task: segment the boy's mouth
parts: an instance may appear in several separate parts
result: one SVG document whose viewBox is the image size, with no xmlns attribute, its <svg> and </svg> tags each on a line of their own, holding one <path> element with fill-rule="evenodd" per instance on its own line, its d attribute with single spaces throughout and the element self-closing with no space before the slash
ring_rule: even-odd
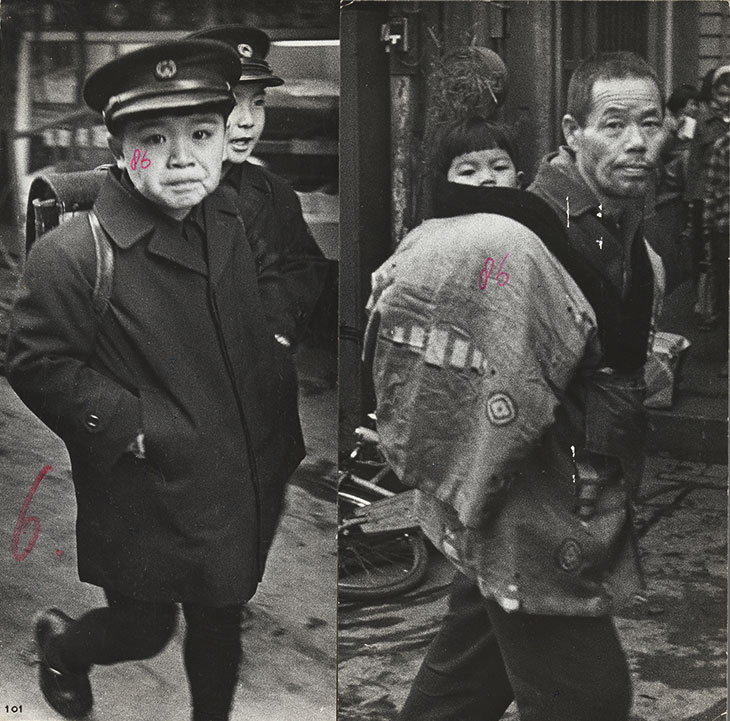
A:
<svg viewBox="0 0 730 721">
<path fill-rule="evenodd" d="M 190 190 L 199 186 L 202 181 L 199 179 L 182 179 L 167 182 L 166 185 L 176 191 L 180 191 L 182 192 Z"/>
<path fill-rule="evenodd" d="M 253 141 L 253 137 L 240 137 L 236 138 L 230 138 L 229 143 L 235 150 L 247 150 L 251 145 Z"/>
</svg>

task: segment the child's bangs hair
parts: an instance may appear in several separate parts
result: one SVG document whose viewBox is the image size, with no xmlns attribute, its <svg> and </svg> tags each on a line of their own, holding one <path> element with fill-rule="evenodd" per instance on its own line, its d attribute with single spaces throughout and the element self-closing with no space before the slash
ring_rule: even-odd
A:
<svg viewBox="0 0 730 721">
<path fill-rule="evenodd" d="M 473 116 L 465 119 L 444 124 L 437 128 L 434 139 L 434 147 L 431 159 L 432 169 L 446 176 L 454 158 L 473 152 L 498 148 L 506 151 L 516 168 L 518 167 L 517 151 L 512 132 L 504 126 L 490 122 L 479 116 Z"/>
</svg>

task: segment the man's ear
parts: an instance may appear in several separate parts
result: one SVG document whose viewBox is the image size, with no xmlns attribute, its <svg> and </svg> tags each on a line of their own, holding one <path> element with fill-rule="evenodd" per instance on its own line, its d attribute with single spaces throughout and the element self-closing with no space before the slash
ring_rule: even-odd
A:
<svg viewBox="0 0 730 721">
<path fill-rule="evenodd" d="M 124 170 L 126 166 L 126 161 L 123 154 L 123 148 L 121 139 L 114 135 L 108 133 L 107 139 L 108 145 L 115 158 L 116 164 L 120 170 Z"/>
<path fill-rule="evenodd" d="M 525 173 L 522 171 L 518 171 L 516 174 L 518 186 L 519 189 L 525 189 L 529 184 L 526 177 Z"/>
<path fill-rule="evenodd" d="M 565 140 L 568 147 L 575 151 L 582 132 L 582 128 L 576 119 L 571 114 L 566 114 L 562 120 L 562 129 Z"/>
</svg>

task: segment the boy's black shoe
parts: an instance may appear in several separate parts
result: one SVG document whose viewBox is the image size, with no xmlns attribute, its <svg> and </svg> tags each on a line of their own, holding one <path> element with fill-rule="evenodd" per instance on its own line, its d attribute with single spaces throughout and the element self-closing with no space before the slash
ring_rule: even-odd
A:
<svg viewBox="0 0 730 721">
<path fill-rule="evenodd" d="M 62 672 L 49 665 L 46 658 L 48 645 L 51 640 L 65 631 L 74 620 L 56 608 L 51 608 L 40 613 L 35 619 L 35 634 L 39 656 L 39 678 L 40 686 L 46 700 L 58 713 L 67 718 L 83 717 L 92 709 L 93 698 L 88 675 Z"/>
</svg>

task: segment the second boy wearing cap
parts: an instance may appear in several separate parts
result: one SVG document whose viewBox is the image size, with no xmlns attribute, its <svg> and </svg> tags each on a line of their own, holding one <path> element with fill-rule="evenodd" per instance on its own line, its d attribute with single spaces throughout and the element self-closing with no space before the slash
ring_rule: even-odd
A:
<svg viewBox="0 0 730 721">
<path fill-rule="evenodd" d="M 188 37 L 214 39 L 228 44 L 239 56 L 241 72 L 234 90 L 236 106 L 229 117 L 227 125 L 227 146 L 222 185 L 233 189 L 237 197 L 237 204 L 257 262 L 259 286 L 267 313 L 279 340 L 285 344 L 299 340 L 322 290 L 327 267 L 327 263 L 303 217 L 300 201 L 293 189 L 285 180 L 249 160 L 265 128 L 265 89 L 283 84 L 284 80 L 273 73 L 267 60 L 270 44 L 269 36 L 261 30 L 240 25 L 228 25 L 206 29 L 195 33 Z"/>
<path fill-rule="evenodd" d="M 234 104 L 231 88 L 241 73 L 237 54 L 224 44 L 209 40 L 183 40 L 148 47 L 113 60 L 90 76 L 83 91 L 86 102 L 103 115 L 117 163 L 105 180 L 89 218 L 76 217 L 41 238 L 30 251 L 12 322 L 8 348 L 8 379 L 20 398 L 67 444 L 78 506 L 76 527 L 79 578 L 102 589 L 108 603 L 73 620 L 55 607 L 39 614 L 36 624 L 41 689 L 50 705 L 66 718 L 86 715 L 94 704 L 88 675 L 94 665 L 149 658 L 160 652 L 173 635 L 179 601 L 186 619 L 184 662 L 192 697 L 193 721 L 225 721 L 229 716 L 242 656 L 240 627 L 243 605 L 255 593 L 278 519 L 285 483 L 304 455 L 298 415 L 295 371 L 290 355 L 275 342 L 257 288 L 256 267 L 235 205 L 224 195 L 211 192 L 218 186 L 225 147 L 225 120 Z M 95 236 L 105 236 L 114 258 L 113 285 L 104 317 L 96 318 L 92 290 L 98 277 Z"/>
</svg>

